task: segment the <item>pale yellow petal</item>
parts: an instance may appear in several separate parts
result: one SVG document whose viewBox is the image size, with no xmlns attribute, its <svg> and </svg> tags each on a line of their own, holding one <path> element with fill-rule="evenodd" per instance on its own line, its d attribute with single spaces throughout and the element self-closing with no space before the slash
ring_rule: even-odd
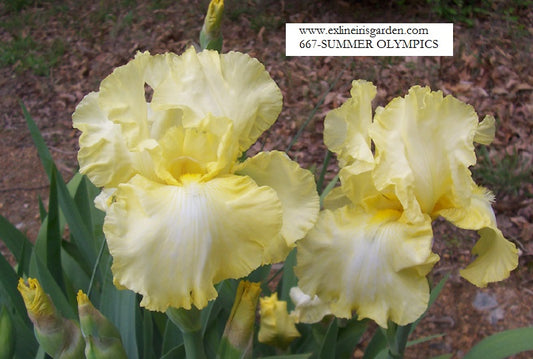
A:
<svg viewBox="0 0 533 359">
<path fill-rule="evenodd" d="M 462 276 L 474 284 L 480 287 L 485 287 L 488 283 L 502 280 L 507 278 L 512 270 L 516 268 L 518 264 L 518 254 L 516 246 L 505 238 L 501 232 L 497 227 L 495 215 L 491 207 L 492 194 L 483 188 L 474 186 L 470 204 L 468 207 L 455 210 L 445 210 L 438 213 L 460 228 L 474 230 L 478 230 L 480 238 L 472 250 L 472 254 L 477 256 L 473 262 L 460 272 Z"/>
<path fill-rule="evenodd" d="M 315 323 L 320 321 L 327 315 L 332 314 L 328 304 L 322 301 L 319 297 L 315 295 L 312 297 L 303 292 L 299 287 L 294 287 L 290 289 L 290 297 L 296 308 L 289 314 L 298 322 L 303 323 Z"/>
<path fill-rule="evenodd" d="M 115 282 L 142 295 L 143 299 L 141 304 L 151 310 L 165 311 L 169 307 L 202 308 L 217 295 L 214 284 L 224 279 L 245 276 L 262 264 L 264 249 L 268 242 L 280 232 L 282 220 L 281 205 L 274 191 L 267 187 L 259 187 L 249 178 L 242 176 L 224 176 L 204 183 L 198 181 L 198 177 L 192 176 L 180 186 L 161 185 L 137 175 L 129 183 L 120 185 L 115 193 L 113 204 L 108 208 L 104 228 L 110 252 L 113 257 L 112 269 Z"/>
<path fill-rule="evenodd" d="M 474 230 L 478 230 L 485 227 L 496 227 L 496 219 L 490 203 L 495 199 L 492 193 L 486 189 L 478 186 L 472 181 L 471 184 L 471 193 L 470 200 L 467 206 L 456 208 L 444 208 L 438 211 L 436 214 L 445 218 L 459 228 Z"/>
<path fill-rule="evenodd" d="M 329 149 L 337 154 L 341 166 L 345 166 L 350 164 L 355 160 L 370 163 L 374 162 L 373 156 L 371 150 L 370 138 L 368 134 L 368 129 L 372 121 L 372 107 L 371 103 L 376 94 L 376 87 L 370 82 L 362 80 L 352 81 L 351 97 L 340 107 L 329 112 L 325 118 L 324 127 L 324 142 Z"/>
<path fill-rule="evenodd" d="M 96 186 L 103 187 L 115 187 L 119 184 L 127 181 L 136 174 L 141 174 L 146 177 L 155 178 L 150 158 L 146 151 L 155 148 L 157 144 L 150 134 L 154 118 L 167 118 L 169 114 L 159 114 L 154 117 L 145 97 L 145 83 L 155 87 L 168 73 L 168 59 L 170 55 L 151 56 L 147 53 L 139 53 L 135 58 L 127 64 L 118 68 L 110 75 L 102 81 L 99 92 L 91 93 L 84 98 L 77 107 L 73 117 L 73 126 L 81 131 L 78 159 L 80 164 L 80 172 L 87 175 Z"/>
<path fill-rule="evenodd" d="M 488 283 L 503 280 L 509 277 L 511 271 L 517 267 L 518 263 L 518 255 L 516 246 L 505 238 L 499 229 L 487 227 L 478 231 L 480 238 L 472 250 L 472 254 L 478 256 L 473 262 L 464 269 L 460 271 L 461 276 L 479 287 L 485 287 Z"/>
<path fill-rule="evenodd" d="M 127 141 L 121 131 L 120 125 L 114 123 L 108 120 L 98 103 L 98 93 L 94 93 L 89 94 L 81 101 L 73 115 L 73 126 L 81 131 L 82 133 L 79 139 L 80 149 L 78 153 L 78 159 L 80 167 L 80 173 L 87 175 L 91 181 L 98 187 L 107 186 L 115 186 L 130 179 L 136 172 L 134 168 L 132 155 L 127 145 Z"/>
<path fill-rule="evenodd" d="M 94 202 L 96 208 L 104 212 L 106 212 L 108 207 L 112 204 L 113 196 L 113 195 L 116 190 L 116 188 L 103 188 L 99 194 L 95 197 Z"/>
<path fill-rule="evenodd" d="M 120 125 L 121 131 L 127 141 L 128 148 L 132 149 L 139 145 L 143 140 L 149 138 L 149 128 L 147 118 L 147 102 L 145 96 L 146 70 L 151 60 L 150 54 L 147 52 L 143 53 L 138 53 L 135 58 L 126 65 L 116 68 L 113 73 L 104 79 L 100 84 L 98 104 L 107 117 L 112 123 Z"/>
<path fill-rule="evenodd" d="M 159 146 L 151 154 L 157 176 L 169 184 L 179 185 L 181 182 L 180 178 L 185 175 L 200 174 L 204 182 L 218 175 L 228 174 L 239 154 L 238 149 L 238 143 L 233 130 L 233 123 L 228 118 L 216 118 L 209 115 L 194 127 L 185 128 L 181 126 L 170 127 L 158 142 Z"/>
<path fill-rule="evenodd" d="M 150 112 L 149 106 L 151 93 L 147 95 L 147 87 L 151 88 L 152 93 L 158 88 L 161 82 L 165 80 L 170 76 L 171 66 L 179 56 L 172 53 L 152 56 L 147 52 L 139 52 L 131 62 L 115 69 L 112 74 L 103 80 L 100 86 L 99 97 L 99 105 L 113 123 L 120 124 L 122 131 L 127 139 L 129 148 L 134 149 L 144 140 L 150 137 L 151 128 L 153 120 L 149 118 Z"/>
<path fill-rule="evenodd" d="M 283 262 L 286 258 L 292 249 L 294 249 L 296 245 L 294 244 L 287 244 L 282 235 L 278 234 L 277 236 L 272 238 L 268 244 L 265 249 L 263 260 L 263 264 L 269 264 Z"/>
<path fill-rule="evenodd" d="M 406 217 L 412 221 L 420 220 L 423 213 L 433 216 L 437 210 L 464 206 L 468 204 L 471 188 L 471 176 L 468 167 L 476 163 L 473 140 L 479 125 L 477 116 L 473 108 L 450 96 L 443 98 L 441 91 L 431 92 L 429 88 L 414 86 L 404 98 L 395 98 L 383 109 L 376 112 L 374 123 L 369 131 L 375 143 L 377 164 L 374 173 L 374 182 L 378 191 L 394 193 L 406 210 Z"/>
<path fill-rule="evenodd" d="M 296 241 L 304 237 L 307 232 L 312 228 L 316 221 L 319 209 L 319 200 L 313 175 L 308 171 L 303 169 L 295 162 L 291 160 L 285 153 L 277 151 L 263 152 L 247 160 L 236 168 L 235 173 L 250 176 L 259 186 L 267 186 L 275 190 L 281 202 L 283 211 L 283 224 L 280 237 L 272 241 L 270 253 L 272 257 L 266 259 L 266 262 L 278 262 L 284 259 Z"/>
<path fill-rule="evenodd" d="M 495 134 L 495 118 L 492 116 L 486 116 L 482 122 L 480 122 L 478 128 L 474 137 L 474 141 L 481 144 L 485 145 L 489 145 L 494 140 Z"/>
<path fill-rule="evenodd" d="M 220 55 L 215 51 L 205 50 L 197 54 L 194 49 L 190 48 L 180 56 L 174 59 L 172 67 L 172 77 L 163 82 L 154 92 L 153 103 L 158 109 L 183 109 L 185 116 L 186 126 L 199 122 L 209 113 L 218 117 L 226 117 L 234 121 L 234 128 L 239 138 L 241 152 L 249 148 L 266 129 L 270 127 L 277 118 L 281 110 L 282 100 L 281 92 L 261 63 L 245 54 L 234 52 Z"/>
<path fill-rule="evenodd" d="M 402 208 L 394 193 L 387 191 L 377 191 L 374 180 L 373 166 L 362 162 L 356 161 L 351 165 L 341 168 L 339 175 L 342 191 L 345 195 L 353 204 L 369 209 L 369 208 L 394 209 L 401 210 Z"/>
<path fill-rule="evenodd" d="M 386 328 L 388 319 L 403 326 L 417 319 L 426 309 L 429 297 L 429 286 L 425 276 L 439 257 L 431 253 L 432 233 L 429 217 L 419 224 L 407 224 L 399 221 L 401 213 L 393 210 L 383 210 L 370 213 L 348 206 L 332 211 L 322 211 L 316 226 L 298 245 L 296 273 L 299 279 L 299 287 L 306 293 L 312 296 L 316 294 L 322 301 L 329 303 L 331 311 L 338 317 L 351 318 L 354 310 L 360 318 L 371 318 L 381 326 Z"/>
</svg>

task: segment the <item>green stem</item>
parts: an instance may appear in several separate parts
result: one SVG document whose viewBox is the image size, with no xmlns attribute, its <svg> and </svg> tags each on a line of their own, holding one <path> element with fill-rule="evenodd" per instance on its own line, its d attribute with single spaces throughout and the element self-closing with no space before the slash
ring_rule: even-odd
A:
<svg viewBox="0 0 533 359">
<path fill-rule="evenodd" d="M 202 359 L 207 359 L 204 348 L 200 312 L 196 307 L 192 306 L 190 310 L 186 310 L 182 308 L 169 308 L 166 313 L 170 320 L 175 324 L 176 324 L 183 334 L 185 349 L 187 358 Z"/>
<path fill-rule="evenodd" d="M 102 239 L 102 243 L 98 254 L 97 259 L 93 267 L 93 269 L 90 280 L 88 288 L 86 293 L 88 297 L 90 296 L 93 285 L 97 270 L 98 267 L 102 257 L 106 243 L 106 239 Z"/>
<path fill-rule="evenodd" d="M 388 359 L 403 359 L 406 345 L 411 326 L 411 324 L 404 326 L 399 326 L 395 323 L 389 321 L 388 328 L 384 331 L 385 337 L 386 335 L 389 350 L 388 351 Z"/>
<path fill-rule="evenodd" d="M 186 356 L 188 358 L 206 359 L 203 343 L 202 334 L 201 330 L 197 330 L 199 331 L 189 332 L 183 331 L 183 336 L 185 348 Z"/>
<path fill-rule="evenodd" d="M 323 190 L 323 185 L 326 173 L 327 173 L 327 168 L 331 158 L 331 151 L 327 150 L 326 153 L 321 171 L 319 177 L 317 181 L 317 190 L 319 194 L 321 194 Z"/>
</svg>

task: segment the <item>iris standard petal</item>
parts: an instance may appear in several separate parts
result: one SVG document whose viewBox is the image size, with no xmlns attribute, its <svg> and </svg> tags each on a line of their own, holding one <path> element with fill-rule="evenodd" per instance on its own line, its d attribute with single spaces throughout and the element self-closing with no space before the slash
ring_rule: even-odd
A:
<svg viewBox="0 0 533 359">
<path fill-rule="evenodd" d="M 369 131 L 376 148 L 376 167 L 373 174 L 376 187 L 381 192 L 393 191 L 405 209 L 407 218 L 414 221 L 419 220 L 423 212 L 433 216 L 436 210 L 449 207 L 462 207 L 468 204 L 470 192 L 471 176 L 468 167 L 476 163 L 473 143 L 479 124 L 477 115 L 472 107 L 450 96 L 443 97 L 441 91 L 433 92 L 427 87 L 414 86 L 404 98 L 395 98 L 383 109 L 376 111 L 374 123 Z"/>
<path fill-rule="evenodd" d="M 371 318 L 383 327 L 387 327 L 387 321 L 391 320 L 401 325 L 413 322 L 425 311 L 429 298 L 429 286 L 425 276 L 439 258 L 431 252 L 432 238 L 432 231 L 429 217 L 417 224 L 404 223 L 399 221 L 401 213 L 393 210 L 383 210 L 370 213 L 354 207 L 347 206 L 333 211 L 322 211 L 316 226 L 298 245 L 296 273 L 299 279 L 299 287 L 306 293 L 312 296 L 316 294 L 323 302 L 328 303 L 333 314 L 339 317 L 350 318 L 354 309 L 360 318 Z"/>
<path fill-rule="evenodd" d="M 259 186 L 267 186 L 275 190 L 281 202 L 283 210 L 283 223 L 280 235 L 272 241 L 265 263 L 283 261 L 290 250 L 294 245 L 296 241 L 304 237 L 307 232 L 312 228 L 316 221 L 319 209 L 319 200 L 313 175 L 307 170 L 303 169 L 295 162 L 291 160 L 285 153 L 278 151 L 264 152 L 248 159 L 236 168 L 235 173 L 248 176 L 254 180 Z"/>
<path fill-rule="evenodd" d="M 199 122 L 209 113 L 218 117 L 226 117 L 234 121 L 234 128 L 238 136 L 241 151 L 248 149 L 266 129 L 270 127 L 277 118 L 281 110 L 282 102 L 282 94 L 278 87 L 260 62 L 245 54 L 234 52 L 223 54 L 213 51 L 207 50 L 197 53 L 193 48 L 189 48 L 182 56 L 176 57 L 172 69 L 172 76 L 168 78 L 155 90 L 152 103 L 157 109 L 183 109 L 187 121 L 186 126 Z"/>
<path fill-rule="evenodd" d="M 120 185 L 114 195 L 113 203 L 109 208 L 105 219 L 104 228 L 110 252 L 113 257 L 112 269 L 116 283 L 143 295 L 142 305 L 152 310 L 165 311 L 168 306 L 190 308 L 192 304 L 201 309 L 217 295 L 214 284 L 224 279 L 243 277 L 262 264 L 264 247 L 279 233 L 282 221 L 281 205 L 274 191 L 267 187 L 259 187 L 248 177 L 231 175 L 213 179 L 204 183 L 198 181 L 199 176 L 192 176 L 180 186 L 161 185 L 139 176 L 134 177 L 129 183 Z"/>
<path fill-rule="evenodd" d="M 138 53 L 132 61 L 125 65 L 115 69 L 112 74 L 105 78 L 101 83 L 99 91 L 99 98 L 98 102 L 100 107 L 107 117 L 112 123 L 120 125 L 121 131 L 127 141 L 127 146 L 132 149 L 139 145 L 143 140 L 149 138 L 149 128 L 147 118 L 147 102 L 145 96 L 145 73 L 151 59 L 150 53 Z"/>
<path fill-rule="evenodd" d="M 165 55 L 152 56 L 146 52 L 137 54 L 135 58 L 127 64 L 118 68 L 101 83 L 99 91 L 91 93 L 84 98 L 77 107 L 73 117 L 73 126 L 81 131 L 78 159 L 80 166 L 80 172 L 87 175 L 96 186 L 103 187 L 115 187 L 120 183 L 125 182 L 138 173 L 150 178 L 154 177 L 150 158 L 145 150 L 153 149 L 157 144 L 150 136 L 151 126 L 149 106 L 145 97 L 145 83 L 155 87 L 169 72 L 168 65 L 169 54 Z"/>
<path fill-rule="evenodd" d="M 387 191 L 378 191 L 374 183 L 373 172 L 371 169 L 366 169 L 367 165 L 362 162 L 356 162 L 350 165 L 340 169 L 339 176 L 341 183 L 341 189 L 345 196 L 354 204 L 369 209 L 388 209 L 403 210 L 401 204 L 398 200 L 393 192 Z"/>
<path fill-rule="evenodd" d="M 78 159 L 80 167 L 80 173 L 87 175 L 91 181 L 98 187 L 109 186 L 113 187 L 130 179 L 136 172 L 134 168 L 132 155 L 127 146 L 127 142 L 121 131 L 120 125 L 114 123 L 108 120 L 105 113 L 100 108 L 98 102 L 98 93 L 94 93 L 89 94 L 81 101 L 73 115 L 73 126 L 81 131 L 82 133 L 79 139 L 80 149 L 78 153 Z"/>
<path fill-rule="evenodd" d="M 170 127 L 158 142 L 159 146 L 151 153 L 157 176 L 162 179 L 165 183 L 177 185 L 181 183 L 181 177 L 185 175 L 198 174 L 202 176 L 202 181 L 208 180 L 218 175 L 228 174 L 236 161 L 238 156 L 238 143 L 234 133 L 232 121 L 226 118 L 216 118 L 209 115 L 195 126 L 188 128 L 181 126 Z"/>
<path fill-rule="evenodd" d="M 352 81 L 351 97 L 340 107 L 329 112 L 325 118 L 324 127 L 324 142 L 329 149 L 337 154 L 342 167 L 351 164 L 354 160 L 370 163 L 374 162 L 368 129 L 372 121 L 372 107 L 371 103 L 376 94 L 376 87 L 370 82 L 362 80 Z"/>
</svg>

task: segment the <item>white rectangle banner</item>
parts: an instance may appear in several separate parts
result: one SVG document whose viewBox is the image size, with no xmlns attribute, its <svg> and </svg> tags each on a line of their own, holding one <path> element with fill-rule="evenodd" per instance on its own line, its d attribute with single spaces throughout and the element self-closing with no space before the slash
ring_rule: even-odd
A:
<svg viewBox="0 0 533 359">
<path fill-rule="evenodd" d="M 453 23 L 286 23 L 286 56 L 453 56 Z"/>
</svg>

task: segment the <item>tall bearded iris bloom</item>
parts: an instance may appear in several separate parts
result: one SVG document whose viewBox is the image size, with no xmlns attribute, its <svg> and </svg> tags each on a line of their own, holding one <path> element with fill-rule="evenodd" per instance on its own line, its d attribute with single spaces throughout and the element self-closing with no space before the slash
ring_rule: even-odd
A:
<svg viewBox="0 0 533 359">
<path fill-rule="evenodd" d="M 318 211 L 318 200 L 312 175 L 280 152 L 261 153 L 239 164 L 238 159 L 276 119 L 281 110 L 282 98 L 280 90 L 259 62 L 244 54 L 233 52 L 221 55 L 214 51 L 196 52 L 191 48 L 180 56 L 170 53 L 154 56 L 141 52 L 128 64 L 118 68 L 101 83 L 99 91 L 87 95 L 78 106 L 73 116 L 74 127 L 81 131 L 79 156 L 80 172 L 86 174 L 95 185 L 104 188 L 96 200 L 97 206 L 106 212 L 104 231 L 113 261 L 112 267 L 115 283 L 143 295 L 142 305 L 152 310 L 164 311 L 169 307 L 190 309 L 192 304 L 200 309 L 217 296 L 214 284 L 224 279 L 243 277 L 262 264 L 283 260 L 290 249 L 314 225 Z"/>
<path fill-rule="evenodd" d="M 471 177 L 469 167 L 475 164 L 474 142 L 488 145 L 494 137 L 494 118 L 489 116 L 480 122 L 473 108 L 452 97 L 417 86 L 411 88 L 406 97 L 393 99 L 385 108 L 378 108 L 373 119 L 371 102 L 376 93 L 375 85 L 365 81 L 354 81 L 351 90 L 352 98 L 326 116 L 324 136 L 326 145 L 337 154 L 341 169 L 339 175 L 342 185 L 331 192 L 325 201 L 326 210 L 322 212 L 316 226 L 299 245 L 296 272 L 300 279 L 299 286 L 308 295 L 317 295 L 323 301 L 329 303 L 333 314 L 342 317 L 350 317 L 354 309 L 361 318 L 368 317 L 386 328 L 388 320 L 403 325 L 415 321 L 426 309 L 429 298 L 429 287 L 425 277 L 439 257 L 431 251 L 433 237 L 431 222 L 441 216 L 460 228 L 478 231 L 480 238 L 471 252 L 478 257 L 461 272 L 462 276 L 477 286 L 484 287 L 487 283 L 505 279 L 517 265 L 517 251 L 515 246 L 504 238 L 497 226 L 491 203 L 493 197 L 489 191 L 475 184 Z M 322 260 L 315 260 L 318 252 Z"/>
</svg>

